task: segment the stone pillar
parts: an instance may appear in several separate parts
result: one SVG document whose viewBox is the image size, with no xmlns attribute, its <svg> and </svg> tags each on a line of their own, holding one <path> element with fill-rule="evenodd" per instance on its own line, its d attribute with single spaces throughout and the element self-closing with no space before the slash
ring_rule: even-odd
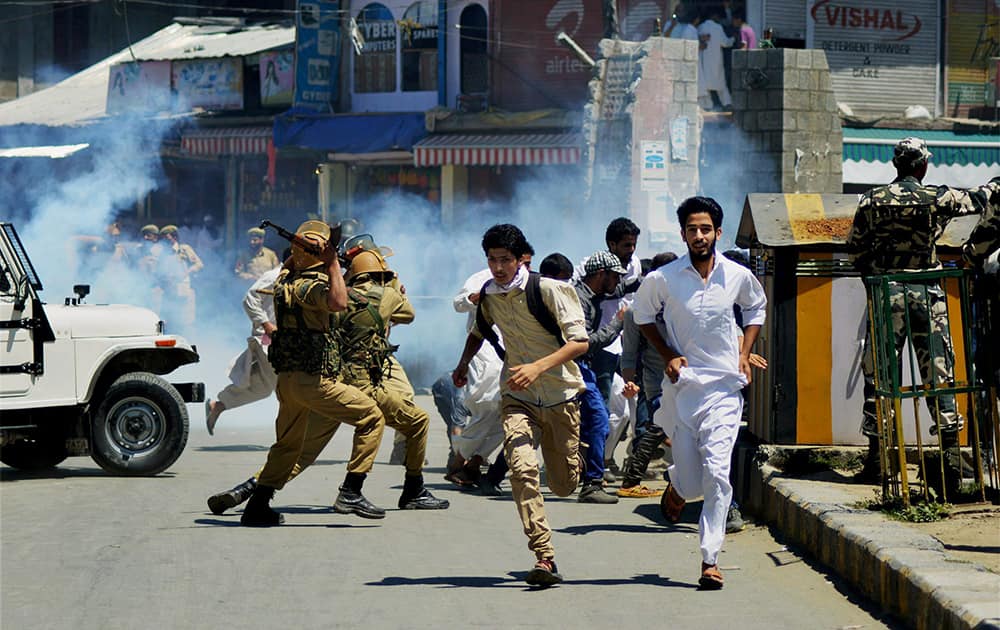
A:
<svg viewBox="0 0 1000 630">
<path fill-rule="evenodd" d="M 602 40 L 599 48 L 600 58 L 591 85 L 591 99 L 585 109 L 583 130 L 587 140 L 584 157 L 590 206 L 602 217 L 628 216 L 641 227 L 643 241 L 639 246 L 651 251 L 682 247 L 674 211 L 681 200 L 698 193 L 699 185 L 698 159 L 700 147 L 701 117 L 697 104 L 698 42 L 652 37 L 643 42 L 628 42 L 620 40 Z M 651 169 L 658 162 L 663 169 Z"/>
<path fill-rule="evenodd" d="M 767 50 L 733 50 L 731 81 L 735 121 L 750 140 L 744 149 L 746 169 L 740 176 L 747 192 L 842 193 L 842 137 L 840 121 L 825 52 L 820 50 L 769 49 Z"/>
<path fill-rule="evenodd" d="M 441 166 L 441 220 L 443 226 L 452 226 L 463 220 L 468 199 L 468 168 L 464 166 L 447 164 Z"/>
</svg>

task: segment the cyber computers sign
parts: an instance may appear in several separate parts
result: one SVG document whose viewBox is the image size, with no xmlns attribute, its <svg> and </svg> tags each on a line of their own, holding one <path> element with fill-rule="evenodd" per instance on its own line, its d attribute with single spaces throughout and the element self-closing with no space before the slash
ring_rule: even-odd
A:
<svg viewBox="0 0 1000 630">
<path fill-rule="evenodd" d="M 298 1 L 297 9 L 294 105 L 330 113 L 337 95 L 340 43 L 340 3 L 336 1 Z"/>
</svg>

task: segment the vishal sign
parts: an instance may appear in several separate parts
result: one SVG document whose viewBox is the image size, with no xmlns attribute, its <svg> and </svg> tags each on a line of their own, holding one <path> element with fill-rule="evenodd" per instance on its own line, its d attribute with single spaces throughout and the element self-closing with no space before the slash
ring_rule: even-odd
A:
<svg viewBox="0 0 1000 630">
<path fill-rule="evenodd" d="M 938 74 L 940 6 L 936 0 L 848 2 L 833 0 L 812 0 L 808 6 L 806 47 L 822 49 L 826 52 L 836 98 L 859 114 L 889 114 L 902 115 L 908 106 L 923 105 L 933 116 L 939 108 L 939 89 Z"/>
</svg>

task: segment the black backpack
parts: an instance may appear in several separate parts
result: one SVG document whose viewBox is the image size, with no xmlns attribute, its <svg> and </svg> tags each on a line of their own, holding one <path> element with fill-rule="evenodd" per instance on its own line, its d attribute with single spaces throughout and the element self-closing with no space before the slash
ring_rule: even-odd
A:
<svg viewBox="0 0 1000 630">
<path fill-rule="evenodd" d="M 540 274 L 536 272 L 530 272 L 525 289 L 526 304 L 529 311 L 543 328 L 553 335 L 560 346 L 565 344 L 561 331 L 555 318 L 542 299 L 540 287 Z M 486 288 L 491 281 L 487 281 L 480 290 L 476 313 L 476 326 L 481 336 L 489 342 L 501 359 L 505 359 L 505 350 L 499 341 L 499 337 L 487 321 L 482 313 L 481 306 L 486 295 Z"/>
</svg>

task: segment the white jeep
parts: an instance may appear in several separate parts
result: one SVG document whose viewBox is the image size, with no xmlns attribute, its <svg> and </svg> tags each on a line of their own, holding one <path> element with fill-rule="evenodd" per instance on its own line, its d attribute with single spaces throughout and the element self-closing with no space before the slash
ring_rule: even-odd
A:
<svg viewBox="0 0 1000 630">
<path fill-rule="evenodd" d="M 44 304 L 37 295 L 43 287 L 12 224 L 0 222 L 0 429 L 0 461 L 14 468 L 34 470 L 53 467 L 72 455 L 90 455 L 106 472 L 122 475 L 155 475 L 169 468 L 181 454 L 188 439 L 189 421 L 185 403 L 204 401 L 203 383 L 170 383 L 160 377 L 183 365 L 200 361 L 195 347 L 180 336 L 165 334 L 159 317 L 149 309 L 125 305 L 94 305 L 82 303 L 90 286 L 74 286 L 77 298 L 66 298 L 63 305 Z"/>
</svg>

